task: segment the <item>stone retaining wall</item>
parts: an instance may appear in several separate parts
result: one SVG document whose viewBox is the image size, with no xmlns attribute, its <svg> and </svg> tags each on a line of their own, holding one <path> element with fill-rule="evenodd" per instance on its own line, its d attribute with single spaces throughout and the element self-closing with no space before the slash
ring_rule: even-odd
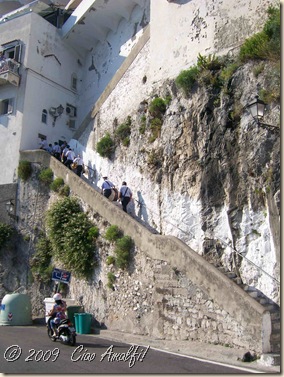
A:
<svg viewBox="0 0 284 377">
<path fill-rule="evenodd" d="M 120 318 L 120 306 L 128 308 L 124 295 L 128 295 L 133 300 L 133 292 L 144 291 L 148 288 L 148 293 L 144 298 L 150 302 L 148 311 L 138 318 L 141 323 L 140 331 L 163 337 L 173 336 L 182 339 L 186 336 L 208 341 L 216 341 L 233 345 L 245 344 L 252 349 L 259 352 L 269 352 L 271 327 L 270 313 L 233 282 L 182 242 L 174 237 L 163 236 L 152 233 L 141 224 L 109 201 L 82 179 L 77 176 L 54 158 L 42 151 L 25 151 L 21 153 L 21 159 L 38 162 L 53 169 L 55 175 L 64 179 L 65 183 L 69 185 L 72 193 L 78 197 L 104 219 L 113 225 L 118 225 L 122 231 L 134 240 L 136 252 L 148 261 L 139 273 L 123 276 L 129 282 L 125 284 L 119 283 L 121 287 L 104 300 L 106 318 L 110 327 L 128 331 L 135 331 L 136 324 L 130 325 L 131 319 Z M 97 305 L 100 292 L 100 285 L 98 285 L 98 293 L 94 293 L 94 288 L 87 285 L 78 289 L 88 298 L 89 307 L 95 300 Z M 145 269 L 152 271 L 154 263 L 158 263 L 150 281 L 150 277 L 144 274 Z M 74 287 L 78 285 L 74 282 L 73 292 L 78 298 L 80 292 Z M 140 295 L 137 308 L 143 306 L 143 296 Z M 137 290 L 132 285 L 135 280 L 140 281 Z M 163 276 L 163 265 L 167 266 L 167 273 Z M 131 306 L 129 310 L 135 311 Z M 161 269 L 159 274 L 157 268 Z"/>
</svg>

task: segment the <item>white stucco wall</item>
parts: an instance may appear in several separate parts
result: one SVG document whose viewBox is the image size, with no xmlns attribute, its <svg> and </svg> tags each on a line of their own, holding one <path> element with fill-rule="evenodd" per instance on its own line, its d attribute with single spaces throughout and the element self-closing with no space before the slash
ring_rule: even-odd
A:
<svg viewBox="0 0 284 377">
<path fill-rule="evenodd" d="M 182 69 L 187 69 L 192 65 L 196 64 L 198 53 L 202 55 L 207 55 L 211 54 L 222 55 L 232 50 L 242 44 L 247 37 L 257 31 L 263 26 L 265 14 L 268 4 L 280 4 L 275 0 L 241 0 L 237 2 L 229 0 L 195 0 L 191 1 L 185 0 L 169 2 L 165 0 L 151 0 L 151 46 L 150 50 L 151 58 L 151 81 L 159 81 L 169 77 L 176 77 Z"/>
</svg>

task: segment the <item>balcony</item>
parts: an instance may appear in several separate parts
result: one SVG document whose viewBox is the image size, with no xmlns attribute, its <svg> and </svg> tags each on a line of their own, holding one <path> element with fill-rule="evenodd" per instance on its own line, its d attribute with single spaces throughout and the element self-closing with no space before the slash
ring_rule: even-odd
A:
<svg viewBox="0 0 284 377">
<path fill-rule="evenodd" d="M 15 86 L 19 86 L 20 81 L 20 77 L 18 73 L 19 68 L 21 64 L 17 62 L 13 59 L 8 58 L 4 58 L 2 57 L 0 61 L 0 86 L 11 84 Z"/>
</svg>

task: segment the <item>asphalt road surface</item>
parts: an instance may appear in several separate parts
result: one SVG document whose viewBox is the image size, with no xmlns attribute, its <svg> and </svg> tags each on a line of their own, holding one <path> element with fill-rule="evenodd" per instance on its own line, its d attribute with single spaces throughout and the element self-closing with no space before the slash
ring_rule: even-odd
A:
<svg viewBox="0 0 284 377">
<path fill-rule="evenodd" d="M 27 374 L 27 373 L 48 374 L 169 374 L 228 374 L 245 373 L 244 370 L 215 363 L 207 362 L 160 351 L 149 348 L 106 340 L 97 335 L 77 335 L 77 344 L 73 347 L 64 345 L 57 341 L 53 342 L 48 338 L 45 326 L 25 326 L 21 327 L 9 326 L 0 326 L 0 373 Z"/>
</svg>

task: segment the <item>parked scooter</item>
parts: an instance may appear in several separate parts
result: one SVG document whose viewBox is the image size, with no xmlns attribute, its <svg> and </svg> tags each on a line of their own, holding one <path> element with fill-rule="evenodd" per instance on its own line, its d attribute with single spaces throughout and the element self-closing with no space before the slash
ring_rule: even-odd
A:
<svg viewBox="0 0 284 377">
<path fill-rule="evenodd" d="M 56 326 L 57 328 L 57 335 L 53 337 L 53 331 L 50 324 L 52 317 L 49 317 L 48 321 L 47 322 L 47 332 L 50 339 L 54 342 L 57 340 L 60 340 L 62 344 L 68 344 L 72 346 L 76 346 L 76 331 L 69 319 L 62 319 L 58 325 Z"/>
</svg>

